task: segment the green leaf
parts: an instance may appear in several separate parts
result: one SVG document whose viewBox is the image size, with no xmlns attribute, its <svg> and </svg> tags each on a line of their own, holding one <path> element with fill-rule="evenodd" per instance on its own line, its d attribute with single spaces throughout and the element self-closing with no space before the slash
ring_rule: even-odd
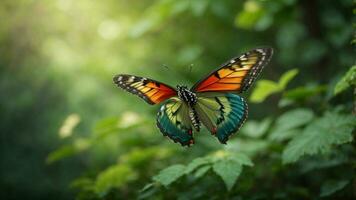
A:
<svg viewBox="0 0 356 200">
<path fill-rule="evenodd" d="M 140 191 L 139 189 L 139 197 L 138 195 L 137 199 L 150 199 L 150 197 L 151 197 L 155 194 L 157 190 L 155 186 L 156 184 L 152 182 L 153 183 L 149 183 L 144 186 Z"/>
<path fill-rule="evenodd" d="M 151 182 L 153 183 L 149 183 L 147 184 L 139 191 L 140 193 L 145 191 L 153 187 L 154 187 L 155 183 Z"/>
<path fill-rule="evenodd" d="M 242 165 L 246 165 L 251 167 L 254 166 L 254 165 L 251 160 L 246 154 L 241 153 L 238 153 L 234 154 L 230 154 L 229 158 L 241 164 Z"/>
<path fill-rule="evenodd" d="M 326 182 L 321 186 L 320 198 L 321 197 L 326 197 L 331 195 L 344 188 L 350 181 L 348 180 L 331 180 Z"/>
<path fill-rule="evenodd" d="M 284 92 L 283 97 L 290 99 L 297 100 L 309 98 L 316 95 L 326 91 L 327 90 L 327 86 L 323 85 L 315 85 L 311 86 L 299 87 Z"/>
<path fill-rule="evenodd" d="M 250 101 L 255 103 L 259 103 L 264 101 L 266 98 L 272 94 L 283 91 L 286 87 L 289 82 L 298 74 L 298 70 L 297 69 L 293 69 L 288 71 L 283 74 L 278 82 L 276 82 L 268 80 L 261 80 L 257 82 L 257 86 L 256 87 L 253 91 L 250 97 Z"/>
<path fill-rule="evenodd" d="M 292 110 L 287 112 L 283 114 L 278 118 L 274 127 L 279 130 L 287 130 L 299 127 L 309 122 L 314 118 L 314 114 L 311 109 L 299 108 L 298 109 Z"/>
<path fill-rule="evenodd" d="M 52 152 L 47 156 L 46 163 L 48 164 L 52 164 L 52 163 L 62 159 L 68 157 L 77 153 L 75 146 L 71 145 L 65 145 L 67 146 L 62 146 L 62 147 Z"/>
<path fill-rule="evenodd" d="M 192 172 L 196 169 L 202 165 L 207 164 L 211 162 L 211 160 L 206 157 L 200 157 L 193 160 L 193 161 L 188 164 L 185 170 L 185 173 L 188 174 Z"/>
<path fill-rule="evenodd" d="M 95 184 L 95 190 L 98 195 L 101 196 L 105 195 L 110 189 L 114 188 L 118 188 L 122 186 L 126 183 L 137 178 L 137 174 L 127 165 L 124 165 L 120 164 L 122 165 L 117 165 L 109 167 L 98 175 Z"/>
<path fill-rule="evenodd" d="M 299 72 L 298 69 L 293 69 L 291 70 L 290 70 L 283 74 L 279 81 L 278 85 L 281 90 L 285 89 L 287 85 L 298 73 Z"/>
<path fill-rule="evenodd" d="M 285 113 L 278 118 L 268 138 L 272 140 L 278 141 L 282 141 L 284 140 L 292 137 L 300 132 L 301 131 L 295 128 L 297 128 L 308 123 L 309 122 L 313 120 L 314 116 L 313 112 L 309 109 L 299 108 Z"/>
<path fill-rule="evenodd" d="M 75 180 L 71 182 L 70 186 L 71 188 L 82 189 L 92 189 L 94 184 L 94 181 L 92 179 L 88 178 L 84 177 L 86 178 L 81 178 L 75 179 Z"/>
<path fill-rule="evenodd" d="M 295 102 L 294 100 L 286 98 L 281 98 L 283 99 L 280 99 L 278 103 L 278 107 L 281 108 L 289 106 L 294 104 Z"/>
<path fill-rule="evenodd" d="M 272 94 L 280 91 L 279 86 L 278 84 L 272 81 L 268 80 L 260 80 L 259 82 L 258 80 L 256 87 L 253 91 L 250 97 L 250 101 L 254 103 L 258 103 L 263 102 L 266 98 Z"/>
<path fill-rule="evenodd" d="M 228 190 L 230 191 L 234 185 L 238 177 L 242 171 L 242 165 L 238 162 L 234 160 L 226 159 L 222 159 L 214 163 L 213 167 L 213 171 L 222 178 Z"/>
<path fill-rule="evenodd" d="M 352 130 L 356 124 L 356 120 L 354 116 L 350 115 L 342 115 L 335 112 L 332 113 L 328 112 L 323 117 L 316 120 L 307 126 L 304 130 L 302 134 L 298 135 L 290 141 L 285 149 L 284 149 L 282 157 L 284 164 L 295 162 L 303 156 L 306 155 L 312 155 L 320 153 L 325 153 L 331 150 L 332 145 L 338 145 L 352 141 Z"/>
<path fill-rule="evenodd" d="M 209 165 L 205 166 L 204 166 L 198 169 L 194 174 L 195 177 L 198 178 L 202 177 L 202 176 L 210 170 L 211 166 Z"/>
<path fill-rule="evenodd" d="M 170 185 L 171 183 L 175 181 L 179 178 L 185 174 L 186 167 L 185 166 L 180 164 L 176 164 L 164 169 L 163 170 L 159 172 L 159 174 L 153 177 L 153 180 L 158 182 L 165 186 L 166 187 Z"/>
<path fill-rule="evenodd" d="M 335 95 L 340 93 L 348 88 L 352 86 L 356 86 L 356 65 L 353 65 L 348 71 L 336 85 L 334 89 L 334 93 Z"/>
</svg>

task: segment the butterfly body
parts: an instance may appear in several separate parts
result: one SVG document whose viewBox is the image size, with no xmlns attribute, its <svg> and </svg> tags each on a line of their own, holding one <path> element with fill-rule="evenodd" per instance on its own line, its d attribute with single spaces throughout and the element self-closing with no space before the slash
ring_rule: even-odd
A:
<svg viewBox="0 0 356 200">
<path fill-rule="evenodd" d="M 183 101 L 190 106 L 194 106 L 197 102 L 197 97 L 195 93 L 187 88 L 187 86 L 182 86 L 178 85 L 177 88 L 178 97 Z"/>
<path fill-rule="evenodd" d="M 182 86 L 178 85 L 177 88 L 177 92 L 179 99 L 185 103 L 189 108 L 189 116 L 193 126 L 197 132 L 199 132 L 201 124 L 197 113 L 195 109 L 195 106 L 197 102 L 197 95 L 192 91 L 187 88 L 187 86 Z"/>
<path fill-rule="evenodd" d="M 194 144 L 193 131 L 199 132 L 203 124 L 212 135 L 216 136 L 219 141 L 225 144 L 232 134 L 238 131 L 243 124 L 247 117 L 248 111 L 247 103 L 242 97 L 236 94 L 246 91 L 254 82 L 264 66 L 269 62 L 273 52 L 272 48 L 257 48 L 230 60 L 226 63 L 203 79 L 199 81 L 190 89 L 186 86 L 178 85 L 176 89 L 167 85 L 151 79 L 136 76 L 121 74 L 114 77 L 114 82 L 123 89 L 133 94 L 137 95 L 150 104 L 157 104 L 164 101 L 157 115 L 157 125 L 161 132 L 175 142 L 179 142 L 182 146 Z"/>
</svg>

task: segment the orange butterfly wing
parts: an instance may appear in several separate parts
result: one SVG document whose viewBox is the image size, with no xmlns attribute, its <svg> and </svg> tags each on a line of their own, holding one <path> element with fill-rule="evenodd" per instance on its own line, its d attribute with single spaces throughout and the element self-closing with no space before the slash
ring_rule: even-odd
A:
<svg viewBox="0 0 356 200">
<path fill-rule="evenodd" d="M 151 79 L 135 76 L 123 74 L 119 74 L 114 77 L 113 80 L 119 87 L 133 94 L 137 95 L 146 101 L 147 103 L 152 104 L 156 104 L 161 102 L 173 96 L 176 96 L 177 94 L 176 90 L 171 87 L 167 85 Z"/>
<path fill-rule="evenodd" d="M 236 92 L 240 93 L 245 91 L 252 85 L 263 68 L 269 61 L 273 53 L 273 48 L 257 48 L 246 53 L 240 56 L 230 60 L 230 61 L 222 65 L 222 67 L 208 75 L 208 76 L 194 85 L 191 90 L 197 92 Z"/>
</svg>

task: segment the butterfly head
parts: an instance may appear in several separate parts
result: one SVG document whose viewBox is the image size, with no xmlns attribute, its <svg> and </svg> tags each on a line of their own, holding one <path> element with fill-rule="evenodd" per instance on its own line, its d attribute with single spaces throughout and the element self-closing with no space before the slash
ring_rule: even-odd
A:
<svg viewBox="0 0 356 200">
<path fill-rule="evenodd" d="M 188 87 L 186 86 L 177 85 L 177 87 L 178 97 L 183 101 L 187 103 L 187 104 L 192 106 L 192 105 L 196 104 L 197 100 L 196 94 L 188 89 Z"/>
<path fill-rule="evenodd" d="M 182 89 L 188 90 L 188 87 L 184 85 L 178 85 L 176 86 L 178 90 L 184 90 Z"/>
</svg>

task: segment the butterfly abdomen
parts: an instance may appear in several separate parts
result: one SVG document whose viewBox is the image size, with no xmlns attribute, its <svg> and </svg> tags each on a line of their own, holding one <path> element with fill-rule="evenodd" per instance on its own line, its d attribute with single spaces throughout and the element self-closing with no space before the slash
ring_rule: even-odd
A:
<svg viewBox="0 0 356 200">
<path fill-rule="evenodd" d="M 198 115 L 194 107 L 191 107 L 190 111 L 189 109 L 189 116 L 191 120 L 193 126 L 196 130 L 198 133 L 200 130 L 200 125 L 201 125 L 200 121 L 198 117 Z"/>
</svg>

